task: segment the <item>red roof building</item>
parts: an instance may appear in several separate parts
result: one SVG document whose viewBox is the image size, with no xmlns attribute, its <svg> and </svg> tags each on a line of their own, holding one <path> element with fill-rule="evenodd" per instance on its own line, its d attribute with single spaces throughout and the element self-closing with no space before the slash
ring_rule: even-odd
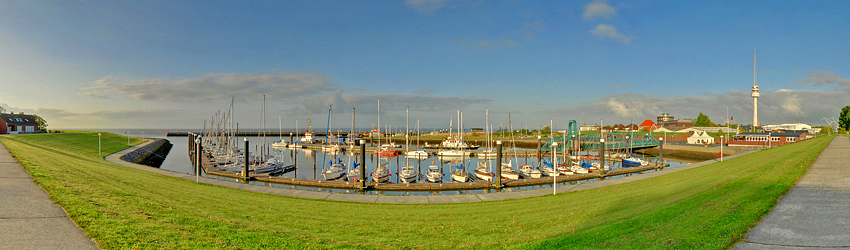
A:
<svg viewBox="0 0 850 250">
<path fill-rule="evenodd" d="M 657 124 L 651 120 L 649 119 L 647 119 L 639 125 L 638 126 L 642 128 L 646 128 L 648 132 L 652 132 L 654 130 L 658 128 Z"/>
</svg>

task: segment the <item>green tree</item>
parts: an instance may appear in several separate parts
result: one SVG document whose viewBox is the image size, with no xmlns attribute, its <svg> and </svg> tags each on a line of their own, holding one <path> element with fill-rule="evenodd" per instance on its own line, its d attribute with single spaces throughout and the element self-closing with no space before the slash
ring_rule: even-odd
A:
<svg viewBox="0 0 850 250">
<path fill-rule="evenodd" d="M 43 118 L 35 114 L 31 115 L 34 116 L 36 120 L 36 121 L 39 125 L 39 131 L 47 131 L 48 124 L 47 123 Z"/>
<path fill-rule="evenodd" d="M 850 105 L 849 105 L 842 108 L 839 118 L 839 127 L 844 129 L 845 131 L 850 130 Z"/>
<path fill-rule="evenodd" d="M 712 127 L 717 125 L 713 123 L 714 122 L 711 122 L 708 116 L 703 114 L 704 113 L 700 113 L 693 126 L 700 127 Z"/>
<path fill-rule="evenodd" d="M 6 111 L 6 109 L 4 107 L 0 106 L 0 114 L 7 112 Z"/>
</svg>

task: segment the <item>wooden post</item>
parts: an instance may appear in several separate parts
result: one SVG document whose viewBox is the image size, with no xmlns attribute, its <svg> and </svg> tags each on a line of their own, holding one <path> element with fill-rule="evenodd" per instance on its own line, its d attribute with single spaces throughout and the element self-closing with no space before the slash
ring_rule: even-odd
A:
<svg viewBox="0 0 850 250">
<path fill-rule="evenodd" d="M 659 152 L 661 168 L 663 169 L 664 165 L 663 151 L 664 139 L 663 137 L 659 146 Z"/>
<path fill-rule="evenodd" d="M 246 179 L 246 181 L 249 177 L 249 172 L 248 174 L 249 168 L 250 159 L 249 148 L 249 142 L 247 139 L 247 137 L 242 139 L 244 139 L 245 152 L 244 153 L 244 176 Z"/>
<path fill-rule="evenodd" d="M 495 177 L 496 179 L 496 184 L 497 188 L 501 188 L 501 174 L 502 154 L 502 145 L 501 141 L 496 141 L 497 154 L 496 173 Z"/>
<path fill-rule="evenodd" d="M 359 140 L 360 152 L 360 176 L 359 180 L 361 189 L 365 189 L 366 188 L 365 183 L 366 174 L 365 176 L 366 169 L 365 164 L 366 160 L 365 153 L 365 140 L 360 139 L 362 140 Z"/>
</svg>

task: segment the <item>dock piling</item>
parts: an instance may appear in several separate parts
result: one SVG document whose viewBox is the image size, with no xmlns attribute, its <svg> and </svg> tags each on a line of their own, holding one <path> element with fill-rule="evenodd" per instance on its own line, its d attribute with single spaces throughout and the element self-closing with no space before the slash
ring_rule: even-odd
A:
<svg viewBox="0 0 850 250">
<path fill-rule="evenodd" d="M 600 179 L 604 178 L 605 172 L 604 168 L 605 166 L 605 140 L 604 138 L 600 138 L 600 153 L 599 151 L 600 166 L 599 168 L 601 176 Z"/>
<path fill-rule="evenodd" d="M 360 175 L 359 182 L 360 189 L 364 189 L 366 188 L 365 183 L 366 174 L 365 176 L 366 169 L 365 164 L 366 163 L 365 156 L 365 140 L 360 139 L 362 140 L 359 140 L 360 152 Z"/>
<path fill-rule="evenodd" d="M 496 175 L 496 184 L 497 188 L 501 188 L 501 178 L 502 180 L 501 174 L 502 154 L 502 145 L 501 141 L 496 141 L 497 152 Z"/>
<path fill-rule="evenodd" d="M 243 137 L 245 149 L 244 158 L 244 176 L 246 179 L 246 181 L 249 177 L 249 172 L 248 174 L 249 168 L 250 159 L 249 148 L 249 142 L 247 138 L 248 137 L 244 138 Z M 238 159 L 237 162 L 238 164 Z"/>
</svg>

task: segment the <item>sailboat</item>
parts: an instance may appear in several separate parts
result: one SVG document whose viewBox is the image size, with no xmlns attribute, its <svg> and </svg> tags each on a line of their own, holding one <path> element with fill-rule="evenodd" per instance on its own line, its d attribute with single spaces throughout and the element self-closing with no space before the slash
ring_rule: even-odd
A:
<svg viewBox="0 0 850 250">
<path fill-rule="evenodd" d="M 465 152 L 461 150 L 469 146 L 467 145 L 461 144 L 462 138 L 462 132 L 461 125 L 460 112 L 458 109 L 458 125 L 457 136 L 451 135 L 453 128 L 453 120 L 450 121 L 450 134 L 448 138 L 443 142 L 442 147 L 441 145 L 442 150 L 438 151 L 437 155 L 444 157 L 458 157 L 469 156 L 470 154 L 469 152 Z"/>
<path fill-rule="evenodd" d="M 392 144 L 388 143 L 388 144 L 381 145 L 375 152 L 375 154 L 382 156 L 387 156 L 389 157 L 398 155 L 398 150 L 393 149 L 393 148 Z M 380 100 L 378 100 L 378 127 L 380 130 Z M 380 144 L 381 139 L 380 136 L 378 140 Z M 383 133 L 378 133 L 381 134 Z M 389 136 L 388 139 L 389 141 Z"/>
<path fill-rule="evenodd" d="M 464 167 L 464 163 L 465 159 L 462 158 L 459 166 L 456 166 L 454 171 L 452 172 L 451 177 L 453 181 L 460 182 L 467 182 L 469 179 L 469 175 L 467 171 L 466 171 Z M 458 122 L 459 120 L 458 132 L 462 131 L 462 114 L 458 109 Z M 463 158 L 466 154 L 463 152 L 463 148 L 459 148 L 460 154 Z"/>
<path fill-rule="evenodd" d="M 287 147 L 288 148 L 302 148 L 301 141 L 295 141 L 293 142 L 288 144 Z M 298 135 L 299 133 L 298 125 L 298 121 L 296 119 L 296 126 L 295 124 L 296 132 L 295 134 Z M 290 135 L 292 135 L 291 133 Z"/>
<path fill-rule="evenodd" d="M 420 148 L 419 147 L 420 132 L 419 129 L 419 119 L 417 119 L 417 126 L 416 124 L 417 130 L 417 141 L 416 146 L 417 144 L 417 150 L 409 151 L 406 152 L 406 156 L 412 158 L 417 158 L 421 159 L 426 158 L 430 156 L 430 153 Z"/>
<path fill-rule="evenodd" d="M 388 182 L 391 176 L 391 174 L 388 166 L 389 162 L 384 163 L 380 163 L 379 159 L 379 163 L 375 170 L 371 173 L 370 174 L 372 178 L 373 181 L 379 183 Z"/>
<path fill-rule="evenodd" d="M 503 162 L 501 168 L 501 177 L 508 180 L 514 180 L 519 179 L 519 174 L 514 170 L 512 164 L 513 160 L 506 163 Z M 513 133 L 511 115 L 509 111 L 509 127 L 511 139 L 511 145 L 512 151 L 514 155 L 515 160 L 518 162 L 517 154 L 515 149 L 515 145 Z"/>
<path fill-rule="evenodd" d="M 330 165 L 327 169 L 323 169 L 322 175 L 328 180 L 338 179 L 344 175 L 347 170 L 345 166 L 346 165 L 342 163 L 341 159 L 337 159 L 337 162 L 329 161 L 329 165 Z M 330 135 L 330 128 L 332 113 L 332 104 L 330 104 L 329 109 L 328 123 L 327 134 Z M 325 140 L 325 144 L 323 146 L 323 152 L 329 152 L 325 150 L 328 145 L 329 140 Z M 323 154 L 323 162 L 325 156 Z"/>
<path fill-rule="evenodd" d="M 272 147 L 279 148 L 283 147 L 287 147 L 289 143 L 288 143 L 282 139 L 282 129 L 281 116 L 279 116 L 279 140 L 272 143 Z"/>
<path fill-rule="evenodd" d="M 415 182 L 418 176 L 418 174 L 415 168 L 409 164 L 409 159 L 405 159 L 406 161 L 405 166 L 400 170 L 399 175 L 401 181 L 407 183 Z M 407 106 L 406 115 L 407 116 L 405 136 L 405 152 L 409 151 L 409 133 L 408 135 L 409 129 L 409 106 Z"/>
<path fill-rule="evenodd" d="M 490 137 L 492 132 L 492 125 L 489 124 L 489 109 L 485 109 L 485 127 L 488 131 L 487 132 L 487 144 L 486 142 L 487 149 L 481 151 L 476 155 L 482 158 L 489 159 L 497 156 L 497 152 L 494 151 L 492 146 L 491 143 L 492 142 Z"/>
<path fill-rule="evenodd" d="M 490 171 L 488 167 L 488 162 L 478 162 L 478 167 L 473 171 L 476 177 L 482 180 L 487 181 L 491 181 L 495 178 L 495 174 Z"/>
</svg>

